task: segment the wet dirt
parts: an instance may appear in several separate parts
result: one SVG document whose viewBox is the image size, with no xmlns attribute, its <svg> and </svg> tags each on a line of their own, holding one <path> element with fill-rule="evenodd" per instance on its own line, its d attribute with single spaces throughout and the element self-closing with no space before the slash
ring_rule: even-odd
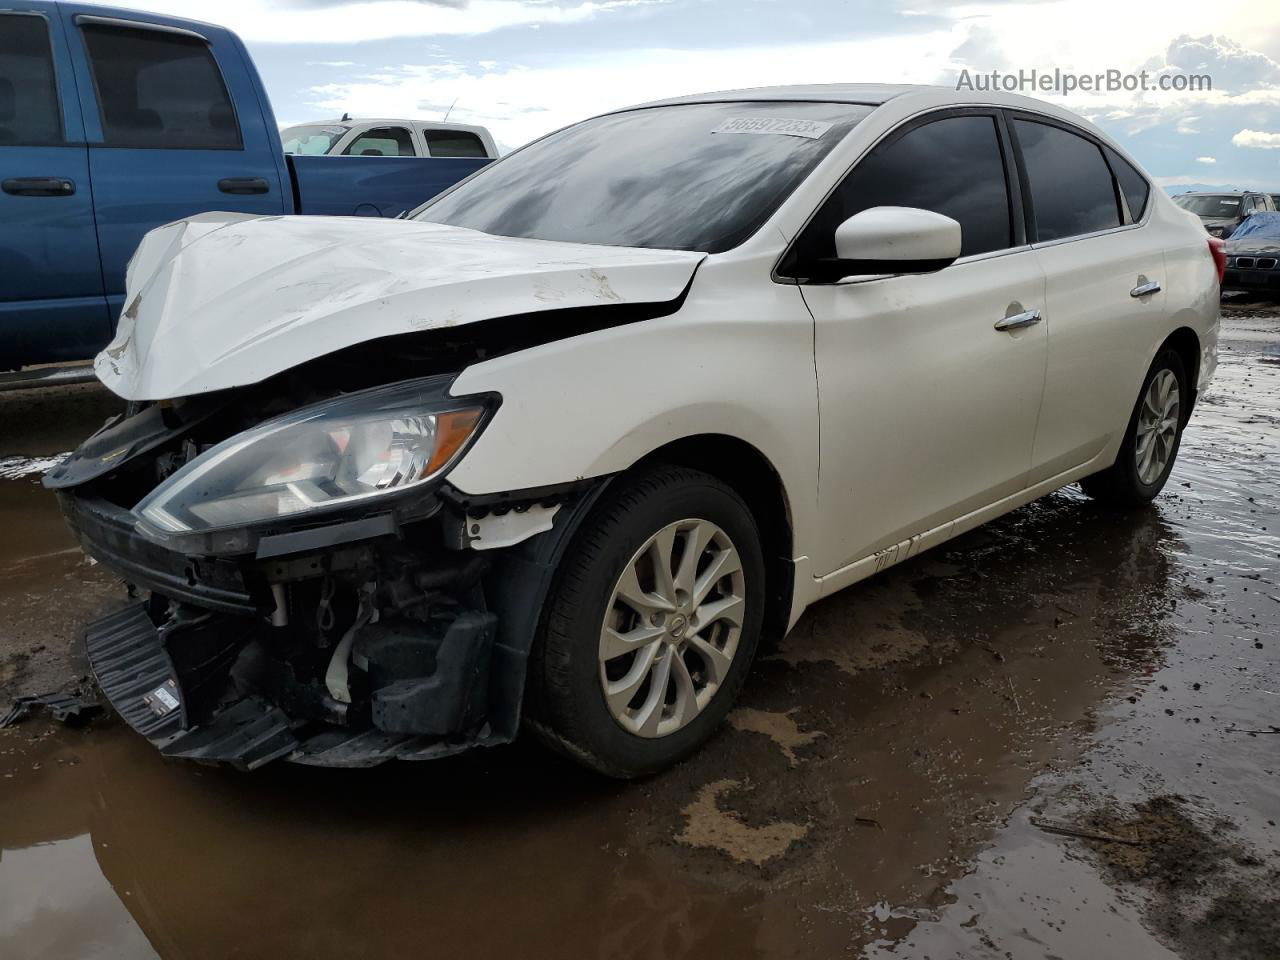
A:
<svg viewBox="0 0 1280 960">
<path fill-rule="evenodd" d="M 692 760 L 648 782 L 604 783 L 525 744 L 435 762 L 347 772 L 274 765 L 250 775 L 166 761 L 110 716 L 73 731 L 36 719 L 0 733 L 0 957 L 510 956 L 1037 958 L 1275 958 L 1280 797 L 1280 693 L 1280 310 L 1250 304 L 1227 309 L 1218 379 L 1196 411 L 1169 488 L 1150 510 L 1117 515 L 1067 489 L 821 603 L 755 671 L 729 724 Z M 69 681 L 75 625 L 121 599 L 117 587 L 79 557 L 48 496 L 29 476 L 0 481 L 0 671 L 39 642 L 59 652 Z M 0 456 L 49 456 L 98 423 L 109 400 L 90 388 L 18 443 L 4 433 Z M 1133 836 L 1133 845 L 1050 832 L 1032 819 Z M 0 690 L 0 698 L 31 680 L 26 666 Z"/>
</svg>

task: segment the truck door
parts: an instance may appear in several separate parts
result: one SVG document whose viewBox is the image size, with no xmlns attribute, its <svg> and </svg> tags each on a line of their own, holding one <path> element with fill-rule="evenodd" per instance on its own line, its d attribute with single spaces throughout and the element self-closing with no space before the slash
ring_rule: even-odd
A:
<svg viewBox="0 0 1280 960">
<path fill-rule="evenodd" d="M 100 16 L 93 7 L 61 6 L 70 46 L 76 52 L 78 87 L 84 117 L 104 284 L 113 321 L 123 302 L 126 265 L 144 234 L 158 225 L 211 210 L 265 214 L 292 212 L 291 192 L 283 188 L 276 159 L 281 149 L 274 123 L 267 127 L 269 112 L 260 102 L 258 84 L 237 38 L 213 26 L 200 33 L 149 14 Z"/>
<path fill-rule="evenodd" d="M 79 106 L 66 46 L 52 5 L 17 2 L 0 11 L 0 370 L 31 363 L 87 357 L 109 340 L 109 329 L 94 226 L 92 193 Z"/>
</svg>

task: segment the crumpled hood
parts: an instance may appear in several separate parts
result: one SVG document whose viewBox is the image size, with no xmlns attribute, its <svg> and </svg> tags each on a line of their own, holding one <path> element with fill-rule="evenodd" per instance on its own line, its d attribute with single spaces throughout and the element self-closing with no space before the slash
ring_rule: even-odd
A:
<svg viewBox="0 0 1280 960">
<path fill-rule="evenodd" d="M 207 213 L 160 227 L 146 234 L 128 269 L 125 305 L 114 340 L 95 358 L 96 375 L 114 392 L 129 400 L 161 400 L 255 383 L 311 359 L 378 337 L 468 324 L 487 319 L 573 307 L 671 301 L 681 294 L 705 254 L 505 238 L 433 223 L 372 218 L 290 216 L 258 217 L 229 213 Z"/>
</svg>

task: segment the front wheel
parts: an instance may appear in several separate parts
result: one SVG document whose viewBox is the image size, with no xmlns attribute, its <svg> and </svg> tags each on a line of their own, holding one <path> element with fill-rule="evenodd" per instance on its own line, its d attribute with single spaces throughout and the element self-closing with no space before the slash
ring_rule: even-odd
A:
<svg viewBox="0 0 1280 960">
<path fill-rule="evenodd" d="M 711 475 L 680 467 L 660 467 L 620 481 L 584 522 L 567 551 L 552 589 L 543 629 L 534 646 L 529 671 L 528 725 L 551 747 L 608 776 L 628 778 L 654 773 L 689 755 L 709 737 L 728 712 L 745 679 L 759 639 L 765 594 L 763 556 L 755 520 L 740 496 Z"/>
<path fill-rule="evenodd" d="M 1185 367 L 1177 351 L 1166 348 L 1154 360 L 1145 378 L 1115 463 L 1107 469 L 1083 479 L 1081 485 L 1086 494 L 1096 499 L 1121 506 L 1139 506 L 1148 503 L 1158 495 L 1167 481 L 1178 452 L 1190 394 Z"/>
</svg>

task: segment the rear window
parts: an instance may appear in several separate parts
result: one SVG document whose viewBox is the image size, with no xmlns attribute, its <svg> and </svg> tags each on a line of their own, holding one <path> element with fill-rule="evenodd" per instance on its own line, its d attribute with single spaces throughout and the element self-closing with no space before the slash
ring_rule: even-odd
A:
<svg viewBox="0 0 1280 960">
<path fill-rule="evenodd" d="M 48 28 L 44 17 L 24 14 L 0 14 L 0 144 L 48 144 L 62 142 L 62 128 Z"/>
<path fill-rule="evenodd" d="M 1026 168 L 1034 210 L 1037 240 L 1041 242 L 1084 234 L 1120 226 L 1120 216 L 1116 192 L 1111 173 L 1099 147 L 1091 141 L 1058 127 L 1034 121 L 1015 119 L 1014 125 Z"/>
<path fill-rule="evenodd" d="M 208 44 L 197 37 L 163 31 L 89 23 L 81 25 L 88 51 L 102 120 L 104 143 L 112 147 L 234 149 L 242 146 L 239 128 L 225 84 Z"/>
<path fill-rule="evenodd" d="M 444 158 L 482 158 L 488 156 L 483 143 L 476 134 L 464 131 L 440 130 L 428 130 L 423 131 L 431 157 Z"/>
</svg>

